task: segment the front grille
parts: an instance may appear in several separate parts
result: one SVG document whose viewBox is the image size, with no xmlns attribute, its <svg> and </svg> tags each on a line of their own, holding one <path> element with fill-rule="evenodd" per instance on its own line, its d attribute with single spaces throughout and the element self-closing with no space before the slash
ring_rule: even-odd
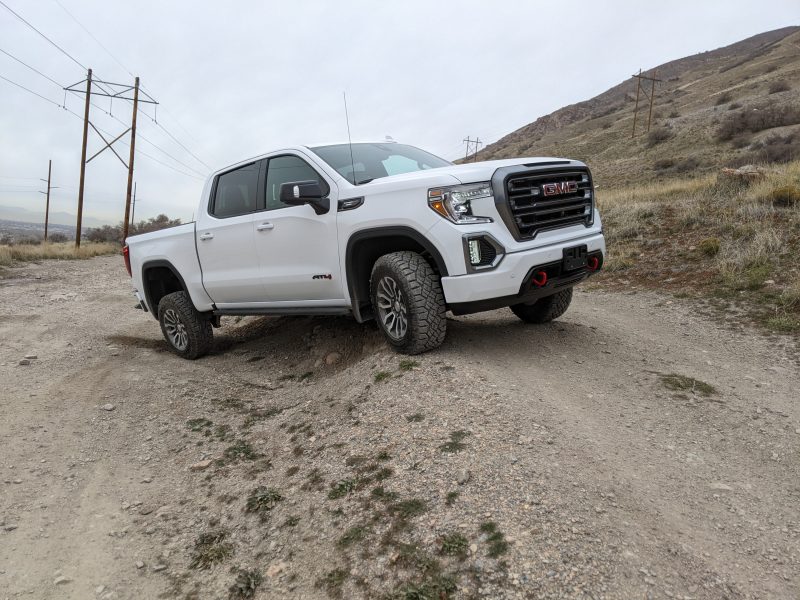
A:
<svg viewBox="0 0 800 600">
<path fill-rule="evenodd" d="M 507 200 L 519 238 L 532 238 L 540 231 L 580 224 L 589 225 L 592 221 L 592 186 L 588 171 L 571 169 L 562 171 L 544 172 L 539 171 L 511 175 L 506 181 Z M 544 190 L 547 184 L 567 184 L 571 182 L 577 183 L 577 189 L 573 192 L 546 196 Z"/>
</svg>

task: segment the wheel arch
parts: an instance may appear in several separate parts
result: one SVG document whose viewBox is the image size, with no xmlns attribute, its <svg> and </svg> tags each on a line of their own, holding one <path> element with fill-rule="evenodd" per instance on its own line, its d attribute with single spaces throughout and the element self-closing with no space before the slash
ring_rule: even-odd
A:
<svg viewBox="0 0 800 600">
<path fill-rule="evenodd" d="M 158 320 L 158 305 L 161 299 L 166 295 L 173 292 L 182 291 L 189 293 L 185 282 L 179 271 L 169 261 L 162 259 L 147 261 L 142 266 L 142 279 L 144 290 L 145 301 L 155 319 Z"/>
<path fill-rule="evenodd" d="M 347 285 L 352 307 L 353 314 L 357 321 L 362 322 L 373 318 L 369 293 L 369 282 L 372 268 L 379 257 L 392 252 L 408 250 L 418 252 L 429 262 L 436 273 L 441 277 L 448 276 L 446 264 L 441 254 L 430 240 L 417 230 L 404 226 L 391 226 L 366 229 L 356 232 L 348 239 L 345 256 L 345 265 Z"/>
</svg>

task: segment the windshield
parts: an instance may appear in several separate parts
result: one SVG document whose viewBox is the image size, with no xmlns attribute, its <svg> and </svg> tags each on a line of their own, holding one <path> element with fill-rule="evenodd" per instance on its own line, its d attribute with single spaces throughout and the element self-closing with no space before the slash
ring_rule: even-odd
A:
<svg viewBox="0 0 800 600">
<path fill-rule="evenodd" d="M 405 173 L 448 166 L 452 163 L 412 146 L 394 143 L 356 143 L 351 146 L 347 144 L 341 144 L 315 147 L 311 150 L 346 179 L 355 185 L 366 183 L 375 179 Z"/>
</svg>

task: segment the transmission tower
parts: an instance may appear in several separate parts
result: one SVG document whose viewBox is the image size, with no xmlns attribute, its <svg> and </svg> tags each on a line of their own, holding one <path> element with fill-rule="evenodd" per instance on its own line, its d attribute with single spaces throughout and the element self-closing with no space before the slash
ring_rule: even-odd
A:
<svg viewBox="0 0 800 600">
<path fill-rule="evenodd" d="M 155 105 L 159 104 L 150 95 L 140 89 L 139 77 L 135 77 L 134 85 L 116 83 L 93 79 L 92 74 L 92 69 L 88 69 L 87 78 L 68 87 L 64 88 L 66 92 L 85 93 L 85 102 L 81 162 L 77 216 L 76 247 L 80 246 L 86 165 L 104 151 L 109 148 L 128 171 L 125 213 L 123 224 L 123 240 L 127 238 L 129 227 L 134 168 L 136 129 L 138 106 L 140 102 Z M 91 97 L 92 95 L 110 97 L 112 104 L 114 99 L 132 101 L 132 109 L 131 126 L 111 141 L 106 138 L 90 120 Z M 89 125 L 106 144 L 88 159 L 86 157 Z M 124 136 L 130 131 L 130 150 L 128 164 L 114 149 L 113 145 Z"/>
<path fill-rule="evenodd" d="M 633 123 L 631 139 L 636 136 L 636 131 L 639 103 L 640 95 L 647 97 L 649 101 L 649 108 L 647 126 L 645 133 L 650 131 L 652 119 L 655 87 L 656 82 L 661 82 L 662 80 L 656 78 L 656 71 L 654 70 L 652 76 L 643 75 L 640 68 L 639 73 L 632 76 L 637 80 L 636 102 L 635 102 Z M 646 88 L 646 82 L 643 86 L 643 81 L 651 83 L 649 93 Z"/>
</svg>

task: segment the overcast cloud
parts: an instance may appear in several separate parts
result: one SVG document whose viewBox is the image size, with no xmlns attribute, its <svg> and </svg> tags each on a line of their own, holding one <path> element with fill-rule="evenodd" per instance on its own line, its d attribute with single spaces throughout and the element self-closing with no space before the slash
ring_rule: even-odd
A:
<svg viewBox="0 0 800 600">
<path fill-rule="evenodd" d="M 281 146 L 347 139 L 341 92 L 347 91 L 353 139 L 383 139 L 386 134 L 451 159 L 463 155 L 466 135 L 489 142 L 564 105 L 592 97 L 642 69 L 691 54 L 720 47 L 761 32 L 800 23 L 800 4 L 797 0 L 637 2 L 383 1 L 199 2 L 59 0 L 125 67 L 120 66 L 53 0 L 4 0 L 8 5 L 99 76 L 110 81 L 132 82 L 129 68 L 160 103 L 157 120 L 213 169 Z M 53 158 L 54 184 L 62 187 L 54 194 L 52 210 L 75 212 L 80 162 L 81 121 L 63 110 L 0 80 L 0 204 L 43 209 L 43 196 L 34 192 L 37 178 L 46 176 L 48 158 Z M 191 219 L 203 183 L 137 154 L 138 218 L 164 212 L 176 218 Z M 80 68 L 0 6 L 0 47 L 66 86 L 86 77 Z M 119 222 L 124 208 L 126 171 L 111 153 L 106 152 L 88 166 L 85 215 Z M 0 74 L 62 104 L 65 94 L 56 86 L 0 53 Z M 202 175 L 210 172 L 146 117 L 140 116 L 140 134 Z M 116 134 L 125 127 L 93 107 L 92 118 L 100 127 Z M 137 148 L 183 171 L 189 170 L 140 139 Z M 130 106 L 116 101 L 112 112 L 124 121 L 130 120 Z M 67 107 L 82 114 L 82 98 L 68 95 Z M 91 136 L 89 154 L 103 146 L 97 136 Z M 100 106 L 108 107 L 107 99 L 96 99 Z"/>
</svg>

